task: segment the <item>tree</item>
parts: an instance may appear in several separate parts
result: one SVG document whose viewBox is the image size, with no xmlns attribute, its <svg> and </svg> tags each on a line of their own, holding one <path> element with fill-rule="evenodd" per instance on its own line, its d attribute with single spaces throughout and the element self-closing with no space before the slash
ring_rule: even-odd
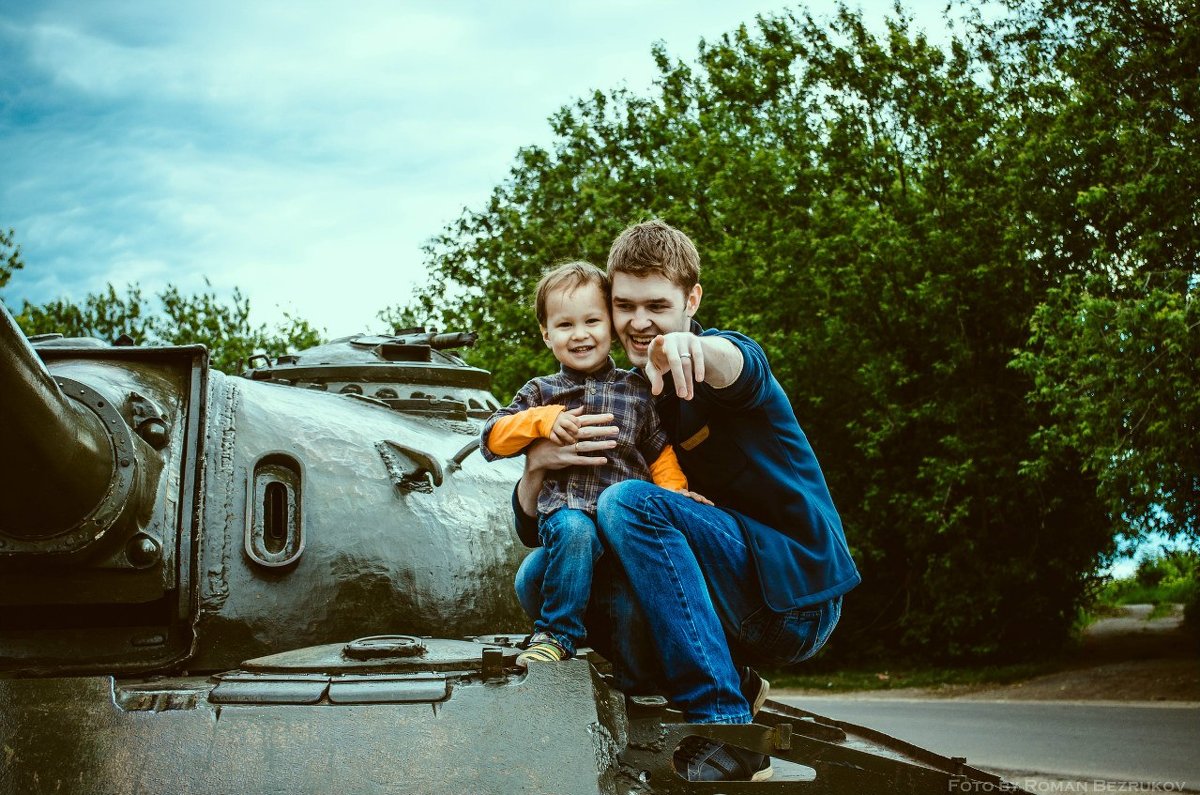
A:
<svg viewBox="0 0 1200 795">
<path fill-rule="evenodd" d="M 931 45 L 901 13 L 880 36 L 870 33 L 860 14 L 843 9 L 827 23 L 801 13 L 764 17 L 701 47 L 692 66 L 655 49 L 660 74 L 653 97 L 600 91 L 565 108 L 551 120 L 556 139 L 550 149 L 526 148 L 484 208 L 466 213 L 428 246 L 431 284 L 420 298 L 421 310 L 488 333 L 472 360 L 494 370 L 502 394 L 549 366 L 525 302 L 542 267 L 566 256 L 603 262 L 608 243 L 626 223 L 657 215 L 690 233 L 704 258 L 704 323 L 747 330 L 762 342 L 826 470 L 865 580 L 849 601 L 834 652 L 903 653 L 929 658 L 962 659 L 1044 651 L 1064 640 L 1087 590 L 1087 575 L 1113 546 L 1093 472 L 1082 469 L 1079 448 L 1036 445 L 1038 431 L 1053 424 L 1052 406 L 1032 399 L 1035 377 L 1009 363 L 1028 340 L 1030 319 L 1060 278 L 1056 268 L 1033 262 L 1021 217 L 1028 175 L 1025 117 L 1044 93 L 1041 81 L 1028 88 L 1029 99 L 1013 106 L 1013 72 L 1027 76 L 1012 53 L 1003 54 L 976 28 L 942 48 Z"/>
<path fill-rule="evenodd" d="M 1053 276 L 1054 286 L 1031 317 L 1031 336 L 1015 364 L 1036 381 L 1032 399 L 1050 408 L 1053 420 L 1036 434 L 1037 454 L 1026 466 L 1035 471 L 1047 457 L 1072 449 L 1096 480 L 1112 532 L 1133 536 L 1155 532 L 1194 540 L 1200 537 L 1200 457 L 1194 441 L 1200 428 L 1200 318 L 1196 300 L 1200 277 L 1200 203 L 1194 187 L 1200 180 L 1200 72 L 1196 68 L 1200 32 L 1194 4 L 1178 2 L 1055 2 L 1021 3 L 1015 15 L 997 28 L 998 51 L 1021 51 L 1027 79 L 1013 89 L 1041 100 L 1027 105 L 1021 211 L 1017 216 L 1030 264 Z"/>
<path fill-rule="evenodd" d="M 0 288 L 5 287 L 15 271 L 23 268 L 24 264 L 21 258 L 20 249 L 14 242 L 14 230 L 10 229 L 6 232 L 0 230 Z"/>
<path fill-rule="evenodd" d="M 79 303 L 63 298 L 52 300 L 40 305 L 24 301 L 15 318 L 26 334 L 59 333 L 67 337 L 94 337 L 112 342 L 123 333 L 138 342 L 154 339 L 153 317 L 145 299 L 137 285 L 128 285 L 124 294 L 119 294 L 110 283 L 103 292 L 86 295 Z"/>
<path fill-rule="evenodd" d="M 153 324 L 156 339 L 168 344 L 202 343 L 212 351 L 212 366 L 230 373 L 241 371 L 251 355 L 258 353 L 277 355 L 315 346 L 321 342 L 321 333 L 305 320 L 286 313 L 282 322 L 269 329 L 265 324 L 254 326 L 250 321 L 250 302 L 239 290 L 235 289 L 230 303 L 223 303 L 210 289 L 195 295 L 183 295 L 174 285 L 169 285 L 158 295 L 164 309 L 163 316 Z"/>
<path fill-rule="evenodd" d="M 251 324 L 249 300 L 236 288 L 229 303 L 219 299 L 206 279 L 206 291 L 193 295 L 185 295 L 174 285 L 168 285 L 156 296 L 162 308 L 156 311 L 136 284 L 127 286 L 122 295 L 109 283 L 103 292 L 86 295 L 80 302 L 59 298 L 39 305 L 25 300 L 15 319 L 26 334 L 59 333 L 67 337 L 93 337 L 113 341 L 124 334 L 140 344 L 205 344 L 209 349 L 211 366 L 230 374 L 240 373 L 251 355 L 258 353 L 276 355 L 317 345 L 321 340 L 321 333 L 305 320 L 287 314 L 283 322 L 271 327 Z M 0 235 L 0 287 L 5 286 L 12 272 L 24 266 L 10 230 L 7 235 Z"/>
</svg>

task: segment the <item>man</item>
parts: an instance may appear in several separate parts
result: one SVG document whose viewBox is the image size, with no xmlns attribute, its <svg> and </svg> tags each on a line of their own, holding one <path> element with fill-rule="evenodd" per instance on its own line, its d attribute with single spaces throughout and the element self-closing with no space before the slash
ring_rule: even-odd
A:
<svg viewBox="0 0 1200 795">
<path fill-rule="evenodd" d="M 640 481 L 627 481 L 608 488 L 598 502 L 598 523 L 605 550 L 595 576 L 587 620 L 589 642 L 613 661 L 619 687 L 631 693 L 662 691 L 691 723 L 749 723 L 765 685 L 746 664 L 791 664 L 810 657 L 826 642 L 840 615 L 842 596 L 860 581 L 819 464 L 758 344 L 740 333 L 703 328 L 692 319 L 701 303 L 698 254 L 688 236 L 658 220 L 630 226 L 613 244 L 608 261 L 614 327 L 631 361 L 649 380 L 664 427 L 693 490 L 714 501 L 711 507 Z M 514 494 L 519 531 L 528 539 L 538 491 L 547 470 L 604 464 L 603 451 L 612 448 L 612 415 L 584 415 L 576 444 L 560 446 L 543 439 L 527 449 L 526 471 Z M 690 780 L 763 780 L 771 775 L 770 759 L 761 754 L 695 737 L 675 751 L 675 767 Z M 545 564 L 541 550 L 534 550 L 518 572 L 518 593 L 527 611 L 536 606 L 536 583 Z"/>
</svg>

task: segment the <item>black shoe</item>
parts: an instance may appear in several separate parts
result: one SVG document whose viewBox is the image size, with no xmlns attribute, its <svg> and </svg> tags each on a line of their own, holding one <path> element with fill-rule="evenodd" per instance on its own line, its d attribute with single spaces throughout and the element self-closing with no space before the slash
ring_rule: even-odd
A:
<svg viewBox="0 0 1200 795">
<path fill-rule="evenodd" d="M 740 682 L 740 689 L 750 708 L 751 716 L 757 715 L 767 698 L 770 688 L 770 683 L 751 668 L 745 666 L 739 670 Z"/>
<path fill-rule="evenodd" d="M 706 738 L 690 737 L 684 740 L 674 754 L 675 769 L 689 781 L 763 781 L 769 779 L 773 772 L 769 756 Z"/>
</svg>

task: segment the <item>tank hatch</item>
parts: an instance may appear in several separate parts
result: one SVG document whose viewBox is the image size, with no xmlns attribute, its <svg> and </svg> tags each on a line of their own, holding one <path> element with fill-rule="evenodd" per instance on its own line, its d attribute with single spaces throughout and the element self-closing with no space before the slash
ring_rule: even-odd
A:
<svg viewBox="0 0 1200 795">
<path fill-rule="evenodd" d="M 400 635 L 383 635 L 361 638 L 349 643 L 337 643 L 299 649 L 249 660 L 242 663 L 243 671 L 263 673 L 368 673 L 386 671 L 398 672 L 482 670 L 487 652 L 501 655 L 497 659 L 510 664 L 519 652 L 517 648 L 500 644 Z"/>
<path fill-rule="evenodd" d="M 246 661 L 240 670 L 215 675 L 216 685 L 208 699 L 214 704 L 314 704 L 327 699 L 331 704 L 439 702 L 449 698 L 454 677 L 450 672 L 479 675 L 487 681 L 505 677 L 505 670 L 513 665 L 517 649 L 494 644 L 399 635 L 363 637 L 348 644 L 338 643 L 300 649 Z"/>
<path fill-rule="evenodd" d="M 470 366 L 455 351 L 474 344 L 477 334 L 465 332 L 437 333 L 414 327 L 391 335 L 360 334 L 336 339 L 316 347 L 272 359 L 262 355 L 251 356 L 243 376 L 253 380 L 338 394 L 379 404 L 400 412 L 453 419 L 485 419 L 501 406 L 491 392 L 491 376 L 487 371 Z"/>
</svg>

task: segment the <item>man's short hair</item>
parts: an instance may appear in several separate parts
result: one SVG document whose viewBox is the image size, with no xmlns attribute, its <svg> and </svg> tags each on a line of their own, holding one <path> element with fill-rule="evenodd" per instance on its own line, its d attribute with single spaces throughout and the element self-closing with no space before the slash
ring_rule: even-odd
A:
<svg viewBox="0 0 1200 795">
<path fill-rule="evenodd" d="M 616 238 L 609 252 L 607 263 L 607 275 L 610 280 L 618 273 L 627 273 L 636 277 L 656 275 L 663 276 L 687 293 L 699 282 L 700 262 L 698 251 L 686 234 L 657 219 L 629 226 Z"/>
<path fill-rule="evenodd" d="M 547 318 L 546 302 L 550 292 L 564 287 L 571 291 L 588 284 L 597 284 L 603 293 L 606 307 L 609 299 L 609 280 L 605 273 L 597 267 L 585 261 L 570 261 L 553 266 L 544 273 L 536 288 L 535 299 L 536 316 L 540 325 L 545 327 Z"/>
</svg>

